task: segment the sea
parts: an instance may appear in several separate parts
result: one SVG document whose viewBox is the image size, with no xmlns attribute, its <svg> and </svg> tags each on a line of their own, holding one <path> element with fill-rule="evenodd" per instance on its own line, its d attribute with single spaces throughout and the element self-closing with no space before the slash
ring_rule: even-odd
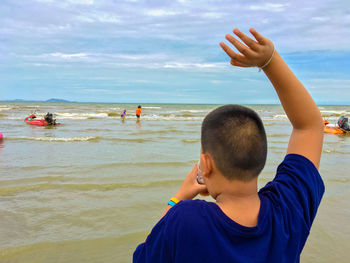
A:
<svg viewBox="0 0 350 263">
<path fill-rule="evenodd" d="M 138 245 L 144 241 L 147 235 L 160 218 L 170 197 L 176 192 L 184 178 L 198 160 L 200 149 L 200 133 L 201 123 L 206 114 L 220 105 L 142 104 L 142 115 L 140 121 L 136 120 L 135 111 L 138 104 L 38 102 L 0 102 L 0 130 L 5 138 L 0 144 L 0 262 L 23 262 L 27 263 L 54 262 L 131 262 L 133 252 Z M 301 257 L 301 262 L 349 262 L 350 254 L 350 175 L 349 171 L 350 151 L 350 136 L 325 134 L 320 171 L 325 183 L 326 191 Z M 284 158 L 291 129 L 291 125 L 280 105 L 248 105 L 260 115 L 265 125 L 268 138 L 268 160 L 259 180 L 259 188 L 273 179 L 278 165 Z M 53 113 L 60 125 L 52 127 L 42 127 L 25 124 L 24 118 L 35 111 L 39 119 L 48 112 Z M 350 106 L 319 106 L 323 116 L 334 124 L 341 115 L 350 116 Z M 122 121 L 120 116 L 125 108 L 127 112 L 126 120 Z M 212 201 L 211 197 L 197 197 Z"/>
</svg>

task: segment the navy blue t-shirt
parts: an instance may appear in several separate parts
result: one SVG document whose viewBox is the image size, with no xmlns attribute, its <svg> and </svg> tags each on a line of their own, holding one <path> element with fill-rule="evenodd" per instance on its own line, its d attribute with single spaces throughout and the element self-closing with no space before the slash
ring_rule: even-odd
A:
<svg viewBox="0 0 350 263">
<path fill-rule="evenodd" d="M 214 203 L 201 200 L 195 200 L 181 201 L 175 206 L 156 224 L 145 243 L 139 245 L 133 255 L 133 262 L 164 263 L 168 262 L 179 263 L 234 262 L 254 263 L 261 262 L 299 262 L 301 252 L 308 236 L 324 191 L 324 184 L 315 166 L 305 157 L 295 154 L 289 154 L 279 166 L 275 178 L 259 191 L 259 195 L 261 202 L 257 226 L 253 227 L 246 227 L 237 223 L 224 214 L 220 208 Z"/>
</svg>

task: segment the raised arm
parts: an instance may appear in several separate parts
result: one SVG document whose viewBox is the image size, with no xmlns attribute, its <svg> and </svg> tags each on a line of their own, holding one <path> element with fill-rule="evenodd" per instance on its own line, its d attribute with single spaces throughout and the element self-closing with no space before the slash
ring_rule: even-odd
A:
<svg viewBox="0 0 350 263">
<path fill-rule="evenodd" d="M 287 153 L 294 153 L 302 155 L 308 158 L 318 168 L 319 166 L 323 142 L 323 121 L 319 110 L 312 98 L 302 84 L 289 68 L 275 49 L 273 44 L 269 39 L 259 34 L 255 29 L 250 29 L 250 33 L 255 37 L 256 41 L 252 39 L 237 29 L 234 29 L 234 33 L 244 42 L 242 43 L 230 35 L 226 35 L 226 39 L 233 44 L 240 53 L 234 51 L 221 41 L 220 45 L 224 51 L 230 56 L 232 65 L 242 67 L 263 67 L 263 70 L 273 85 L 278 95 L 282 105 L 293 127 L 293 130 L 289 142 Z"/>
</svg>

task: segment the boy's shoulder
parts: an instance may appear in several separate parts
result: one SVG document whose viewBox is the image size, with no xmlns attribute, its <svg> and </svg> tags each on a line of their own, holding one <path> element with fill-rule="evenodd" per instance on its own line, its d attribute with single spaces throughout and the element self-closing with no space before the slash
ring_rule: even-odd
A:
<svg viewBox="0 0 350 263">
<path fill-rule="evenodd" d="M 198 212 L 209 209 L 210 205 L 210 203 L 205 201 L 205 200 L 196 199 L 194 200 L 185 200 L 181 201 L 169 211 L 171 215 L 176 216 L 180 216 L 183 214 L 189 215 L 198 214 Z"/>
<path fill-rule="evenodd" d="M 310 228 L 325 190 L 324 184 L 318 170 L 312 162 L 307 158 L 298 154 L 288 154 L 277 168 L 277 172 L 275 178 L 260 189 L 259 194 L 261 196 L 266 196 L 272 203 L 275 206 L 290 212 L 288 214 L 292 217 L 298 216 L 304 220 L 309 228 Z"/>
<path fill-rule="evenodd" d="M 197 200 L 188 200 L 180 201 L 179 203 L 169 210 L 166 216 L 168 221 L 179 226 L 181 225 L 185 225 L 189 226 L 194 225 L 198 225 L 200 221 L 204 221 L 208 219 L 213 212 L 211 206 L 214 205 L 210 202 L 207 202 L 204 200 L 195 199 Z"/>
</svg>

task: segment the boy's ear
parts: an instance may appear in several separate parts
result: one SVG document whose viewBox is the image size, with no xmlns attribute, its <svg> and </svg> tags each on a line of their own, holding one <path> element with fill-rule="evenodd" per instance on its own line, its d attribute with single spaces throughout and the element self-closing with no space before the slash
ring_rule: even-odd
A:
<svg viewBox="0 0 350 263">
<path fill-rule="evenodd" d="M 210 177 L 213 171 L 214 165 L 213 159 L 209 153 L 205 153 L 207 154 L 202 154 L 202 158 L 201 163 L 203 159 L 203 162 L 202 175 L 207 178 Z"/>
</svg>

